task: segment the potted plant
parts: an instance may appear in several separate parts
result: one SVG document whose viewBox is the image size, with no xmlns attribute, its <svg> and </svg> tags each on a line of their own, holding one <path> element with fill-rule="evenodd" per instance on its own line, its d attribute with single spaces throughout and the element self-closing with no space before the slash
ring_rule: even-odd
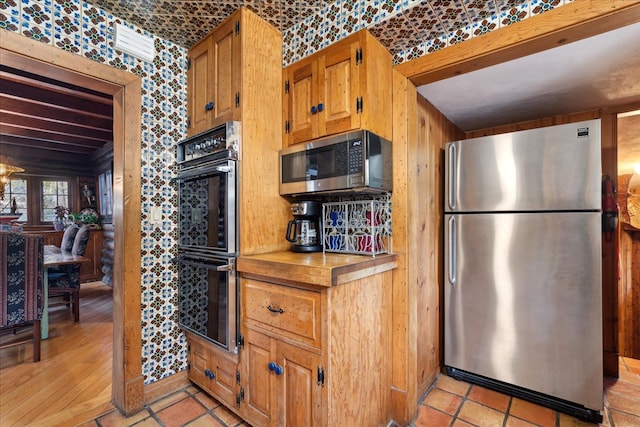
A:
<svg viewBox="0 0 640 427">
<path fill-rule="evenodd" d="M 53 223 L 54 229 L 56 231 L 60 231 L 64 230 L 65 226 L 65 219 L 69 212 L 67 207 L 61 206 L 55 206 L 55 215 Z"/>
<path fill-rule="evenodd" d="M 85 225 L 89 225 L 93 229 L 100 229 L 99 220 L 98 215 L 92 212 L 82 212 L 78 213 L 69 213 L 67 217 L 76 224 L 80 226 Z"/>
</svg>

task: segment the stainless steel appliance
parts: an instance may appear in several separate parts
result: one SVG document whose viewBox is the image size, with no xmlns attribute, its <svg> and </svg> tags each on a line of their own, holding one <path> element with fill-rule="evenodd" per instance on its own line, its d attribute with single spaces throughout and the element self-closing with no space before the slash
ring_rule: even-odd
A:
<svg viewBox="0 0 640 427">
<path fill-rule="evenodd" d="M 216 256 L 208 256 L 181 251 L 177 258 L 179 269 L 179 285 L 178 289 L 179 309 L 179 323 L 181 327 L 199 335 L 228 351 L 237 352 L 238 314 L 238 304 L 237 279 L 235 272 L 235 259 Z"/>
<path fill-rule="evenodd" d="M 448 143 L 445 152 L 445 315 L 444 358 L 448 373 L 456 378 L 483 385 L 542 404 L 584 419 L 599 421 L 603 402 L 601 263 L 601 190 L 600 121 L 589 121 Z"/>
<path fill-rule="evenodd" d="M 237 273 L 235 269 L 235 259 L 238 254 L 237 193 L 239 185 L 237 167 L 240 138 L 240 122 L 229 122 L 219 127 L 186 139 L 178 144 L 178 161 L 179 169 L 176 180 L 178 187 L 178 255 L 176 259 L 179 277 L 178 295 L 179 299 L 179 323 L 181 327 L 197 334 L 230 352 L 237 352 L 238 314 L 238 304 Z"/>
<path fill-rule="evenodd" d="M 379 193 L 392 191 L 392 151 L 391 142 L 368 131 L 364 130 L 316 140 L 306 143 L 293 145 L 280 151 L 280 194 L 284 196 L 302 196 L 321 193 Z"/>
<path fill-rule="evenodd" d="M 291 250 L 295 252 L 318 252 L 323 250 L 322 241 L 322 228 L 320 222 L 322 214 L 322 203 L 317 201 L 301 201 L 292 203 L 291 210 L 294 216 L 293 220 L 289 221 L 285 238 L 292 243 Z"/>
</svg>

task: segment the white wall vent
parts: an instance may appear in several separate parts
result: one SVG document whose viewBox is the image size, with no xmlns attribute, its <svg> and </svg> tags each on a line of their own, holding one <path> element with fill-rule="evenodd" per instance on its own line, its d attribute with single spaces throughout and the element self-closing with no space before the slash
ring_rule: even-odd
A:
<svg viewBox="0 0 640 427">
<path fill-rule="evenodd" d="M 114 48 L 142 60 L 149 62 L 153 62 L 155 51 L 154 41 L 153 38 L 145 36 L 136 32 L 136 31 L 116 22 L 115 29 Z"/>
</svg>

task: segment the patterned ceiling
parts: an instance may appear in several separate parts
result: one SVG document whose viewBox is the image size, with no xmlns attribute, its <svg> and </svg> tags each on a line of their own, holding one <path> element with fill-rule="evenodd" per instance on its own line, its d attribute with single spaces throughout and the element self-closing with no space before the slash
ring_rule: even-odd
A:
<svg viewBox="0 0 640 427">
<path fill-rule="evenodd" d="M 188 48 L 202 38 L 240 6 L 246 6 L 284 33 L 285 46 L 288 41 L 320 48 L 339 38 L 363 28 L 368 28 L 394 56 L 396 64 L 414 58 L 546 11 L 572 0 L 352 0 L 323 1 L 319 0 L 225 0 L 221 1 L 205 0 L 88 0 L 88 2 L 105 10 L 122 19 L 162 38 Z M 308 48 L 306 52 L 285 52 L 285 63 L 290 63 L 309 53 Z"/>
</svg>

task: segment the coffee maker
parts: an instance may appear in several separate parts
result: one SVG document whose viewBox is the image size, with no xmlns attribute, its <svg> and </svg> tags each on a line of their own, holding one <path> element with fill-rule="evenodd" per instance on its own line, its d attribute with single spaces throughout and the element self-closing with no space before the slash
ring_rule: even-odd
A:
<svg viewBox="0 0 640 427">
<path fill-rule="evenodd" d="M 291 211 L 294 216 L 293 220 L 289 221 L 285 238 L 292 243 L 291 247 L 291 251 L 296 252 L 317 252 L 322 251 L 322 233 L 320 221 L 322 213 L 322 203 L 317 201 L 301 201 L 292 203 L 291 207 Z"/>
</svg>

